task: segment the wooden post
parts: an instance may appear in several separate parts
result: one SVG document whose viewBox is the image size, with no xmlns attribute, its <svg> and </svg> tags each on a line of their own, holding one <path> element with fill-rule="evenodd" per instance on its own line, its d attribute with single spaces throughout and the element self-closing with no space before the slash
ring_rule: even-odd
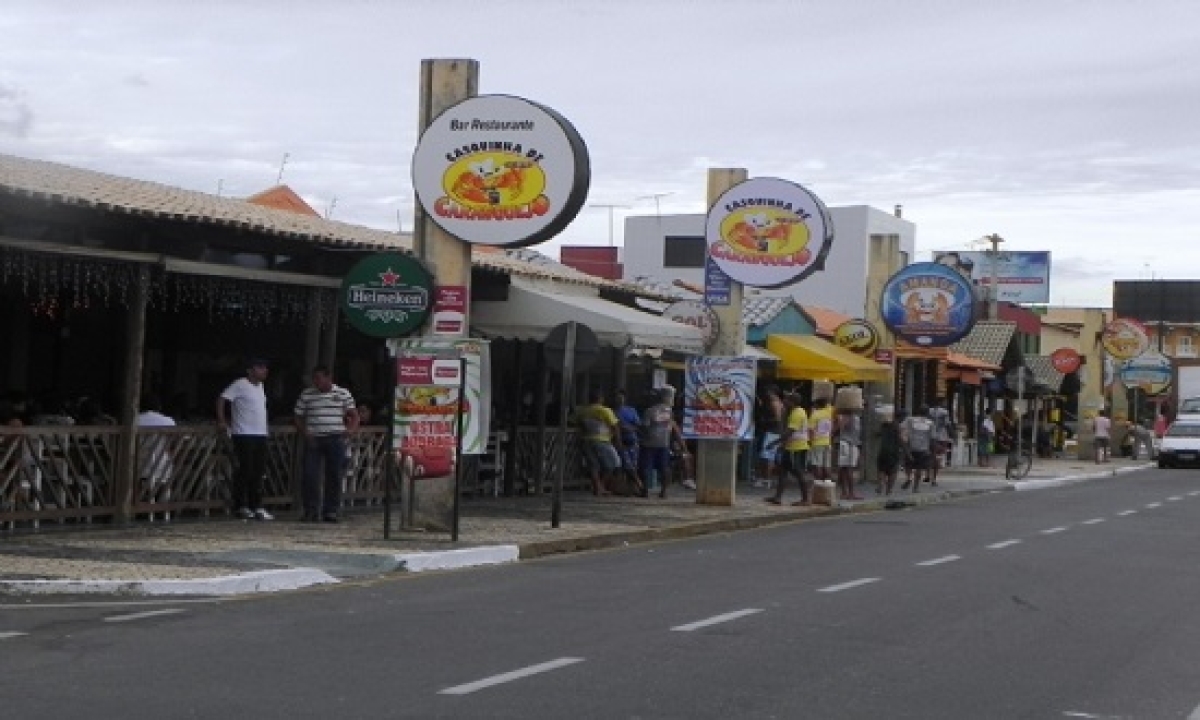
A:
<svg viewBox="0 0 1200 720">
<path fill-rule="evenodd" d="M 340 314 L 340 308 L 336 300 L 332 300 L 333 307 L 330 321 L 323 329 L 320 357 L 320 364 L 328 366 L 332 370 L 336 367 L 337 352 L 336 354 Z"/>
<path fill-rule="evenodd" d="M 309 375 L 314 367 L 320 362 L 321 330 L 321 296 L 322 290 L 318 288 L 309 288 L 309 314 L 307 320 L 303 361 L 303 365 L 300 369 L 300 381 L 305 385 Z"/>
<path fill-rule="evenodd" d="M 703 440 L 698 442 L 696 464 L 697 504 L 730 506 L 734 504 L 737 473 L 737 454 L 739 442 L 734 440 Z M 719 320 L 719 333 L 709 353 L 715 356 L 736 356 L 742 354 L 746 336 L 743 318 L 743 288 L 742 283 L 730 280 L 730 304 L 712 307 Z M 707 204 L 710 208 L 724 192 L 747 179 L 747 170 L 740 168 L 711 168 L 707 178 Z"/>
<path fill-rule="evenodd" d="M 132 509 L 134 492 L 138 478 L 136 421 L 142 384 L 146 319 L 149 289 L 149 265 L 140 264 L 126 316 L 126 334 L 124 371 L 120 417 L 122 431 L 119 437 L 117 470 L 114 479 L 115 525 L 129 524 L 133 517 Z"/>
</svg>

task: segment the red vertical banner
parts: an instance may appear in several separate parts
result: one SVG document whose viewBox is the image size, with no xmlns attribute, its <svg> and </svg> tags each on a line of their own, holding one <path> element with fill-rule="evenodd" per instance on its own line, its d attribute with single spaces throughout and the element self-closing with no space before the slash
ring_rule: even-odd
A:
<svg viewBox="0 0 1200 720">
<path fill-rule="evenodd" d="M 469 299 L 469 288 L 465 286 L 445 286 L 439 285 L 434 288 L 434 299 L 432 313 L 432 334 L 438 336 L 466 336 L 466 312 Z"/>
<path fill-rule="evenodd" d="M 462 364 L 458 357 L 402 356 L 397 359 L 397 381 L 395 403 L 393 443 L 407 476 L 416 479 L 454 476 L 461 406 Z"/>
</svg>

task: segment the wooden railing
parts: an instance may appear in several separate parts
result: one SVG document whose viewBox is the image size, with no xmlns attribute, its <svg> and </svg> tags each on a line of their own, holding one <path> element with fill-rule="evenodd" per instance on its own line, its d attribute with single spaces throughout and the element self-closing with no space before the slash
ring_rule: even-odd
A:
<svg viewBox="0 0 1200 720">
<path fill-rule="evenodd" d="M 520 427 L 517 432 L 515 448 L 516 458 L 515 487 L 518 492 L 533 494 L 551 491 L 558 469 L 558 453 L 561 437 L 556 428 L 546 428 L 542 436 L 536 427 Z M 590 482 L 583 470 L 581 443 L 575 430 L 568 429 L 566 435 L 564 489 L 575 489 L 589 486 Z M 538 456 L 540 452 L 543 458 L 542 475 L 538 477 Z"/>
<path fill-rule="evenodd" d="M 190 426 L 167 428 L 137 428 L 135 441 L 136 461 L 131 482 L 123 482 L 118 473 L 122 428 L 111 427 L 54 426 L 50 427 L 0 428 L 0 530 L 21 527 L 40 527 L 43 522 L 70 523 L 110 522 L 124 513 L 136 520 L 168 519 L 181 514 L 204 517 L 228 513 L 230 482 L 234 468 L 232 442 L 214 426 Z M 383 470 L 386 428 L 369 427 L 351 434 L 343 504 L 349 506 L 377 503 L 384 497 Z M 271 427 L 264 490 L 265 504 L 276 509 L 292 508 L 300 465 L 298 434 L 292 427 Z"/>
</svg>

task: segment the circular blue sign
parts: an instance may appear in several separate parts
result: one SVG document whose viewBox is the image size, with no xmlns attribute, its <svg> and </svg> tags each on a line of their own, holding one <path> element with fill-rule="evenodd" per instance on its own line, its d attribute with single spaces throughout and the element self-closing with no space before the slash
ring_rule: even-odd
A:
<svg viewBox="0 0 1200 720">
<path fill-rule="evenodd" d="M 882 320 L 897 336 L 912 344 L 924 347 L 943 347 L 951 345 L 966 336 L 973 327 L 975 319 L 975 299 L 973 286 L 969 280 L 952 268 L 938 263 L 924 262 L 909 265 L 892 276 L 884 286 L 880 306 Z"/>
</svg>

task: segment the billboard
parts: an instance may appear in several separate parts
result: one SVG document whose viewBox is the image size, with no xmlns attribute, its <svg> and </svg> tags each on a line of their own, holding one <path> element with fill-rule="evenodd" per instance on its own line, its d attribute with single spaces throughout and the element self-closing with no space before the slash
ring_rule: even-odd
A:
<svg viewBox="0 0 1200 720">
<path fill-rule="evenodd" d="M 995 256 L 995 274 L 997 278 L 998 300 L 1016 303 L 1049 303 L 1050 251 L 999 251 Z M 933 251 L 933 261 L 954 268 L 967 277 L 975 284 L 984 287 L 990 286 L 993 271 L 991 251 L 954 251 Z"/>
</svg>

